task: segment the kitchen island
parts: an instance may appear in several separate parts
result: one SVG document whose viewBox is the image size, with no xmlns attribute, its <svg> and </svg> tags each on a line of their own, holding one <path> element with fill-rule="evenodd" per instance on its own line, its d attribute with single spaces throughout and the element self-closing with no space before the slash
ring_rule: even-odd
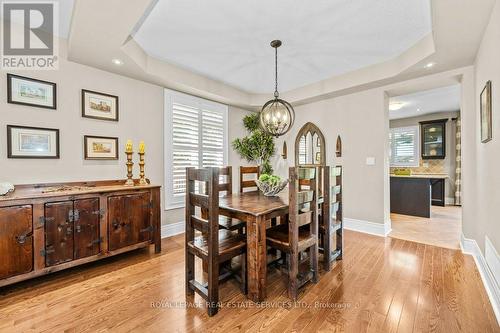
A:
<svg viewBox="0 0 500 333">
<path fill-rule="evenodd" d="M 391 213 L 395 213 L 429 218 L 431 215 L 431 204 L 444 205 L 444 181 L 448 176 L 445 174 L 424 174 L 400 175 L 390 174 L 390 207 Z"/>
</svg>

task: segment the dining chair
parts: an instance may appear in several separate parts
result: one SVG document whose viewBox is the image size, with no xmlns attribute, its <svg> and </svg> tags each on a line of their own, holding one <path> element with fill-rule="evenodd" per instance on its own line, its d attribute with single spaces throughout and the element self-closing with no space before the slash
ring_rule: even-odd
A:
<svg viewBox="0 0 500 333">
<path fill-rule="evenodd" d="M 258 189 L 256 184 L 255 181 L 259 178 L 260 174 L 260 170 L 259 166 L 240 166 L 240 193 L 244 193 L 246 189 L 252 189 L 249 191 L 257 191 Z M 254 179 L 250 180 L 246 177 L 244 177 L 248 175 L 254 175 Z"/>
<path fill-rule="evenodd" d="M 267 230 L 266 235 L 267 245 L 271 247 L 286 253 L 287 270 L 289 283 L 288 284 L 288 295 L 294 302 L 297 298 L 299 288 L 311 280 L 314 284 L 318 282 L 318 213 L 317 209 L 318 183 L 317 184 L 318 170 L 316 167 L 289 167 L 289 208 L 288 223 L 278 225 Z M 298 270 L 302 263 L 301 258 L 301 253 L 309 251 L 309 268 L 302 271 Z M 309 188 L 306 190 L 301 189 L 299 184 L 301 180 L 309 180 Z"/>
<path fill-rule="evenodd" d="M 323 176 L 323 189 L 322 193 L 323 199 L 319 221 L 319 239 L 320 243 L 319 252 L 323 252 L 323 267 L 325 271 L 329 271 L 333 261 L 342 259 L 342 195 L 341 188 L 342 166 L 333 167 L 329 166 L 323 166 L 321 172 Z M 333 242 L 332 236 L 336 234 L 335 242 Z"/>
<path fill-rule="evenodd" d="M 241 281 L 246 292 L 246 244 L 245 237 L 224 229 L 220 230 L 218 222 L 219 214 L 219 168 L 204 168 L 200 169 L 186 168 L 186 194 L 185 217 L 186 221 L 185 242 L 185 277 L 186 295 L 192 295 L 196 292 L 207 301 L 207 311 L 209 316 L 213 316 L 218 312 L 219 304 L 219 281 L 228 277 L 219 275 L 219 265 L 241 255 Z M 195 256 L 199 257 L 207 266 L 207 283 L 198 282 L 195 278 Z M 196 207 L 206 212 L 206 218 L 197 215 Z M 196 186 L 196 182 L 205 184 L 205 190 L 201 190 L 202 186 Z"/>
<path fill-rule="evenodd" d="M 226 195 L 232 195 L 232 185 L 233 187 L 232 178 L 232 166 L 228 166 L 219 168 L 220 179 L 219 188 L 219 195 L 222 191 Z M 244 229 L 247 223 L 236 218 L 232 218 L 225 216 L 220 215 L 219 218 L 219 225 L 221 228 L 233 231 L 237 230 L 239 234 L 244 234 Z"/>
</svg>

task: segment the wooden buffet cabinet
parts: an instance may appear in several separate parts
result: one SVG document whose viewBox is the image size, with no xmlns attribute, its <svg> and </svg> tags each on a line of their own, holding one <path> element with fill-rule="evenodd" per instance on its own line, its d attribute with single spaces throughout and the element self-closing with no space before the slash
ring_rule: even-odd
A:
<svg viewBox="0 0 500 333">
<path fill-rule="evenodd" d="M 156 253 L 161 252 L 160 186 L 149 185 L 141 186 L 123 186 L 124 180 L 27 185 L 19 185 L 14 192 L 0 198 L 0 287 L 35 277 L 97 260 L 154 244 Z"/>
</svg>

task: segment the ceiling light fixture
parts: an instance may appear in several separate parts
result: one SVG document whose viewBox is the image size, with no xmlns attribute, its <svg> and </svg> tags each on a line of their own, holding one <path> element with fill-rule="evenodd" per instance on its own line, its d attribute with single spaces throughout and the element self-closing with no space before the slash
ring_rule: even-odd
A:
<svg viewBox="0 0 500 333">
<path fill-rule="evenodd" d="M 280 40 L 273 40 L 270 44 L 275 50 L 275 85 L 274 98 L 265 103 L 260 113 L 260 124 L 264 131 L 273 136 L 278 137 L 288 132 L 294 123 L 295 113 L 293 108 L 290 103 L 279 98 L 277 72 L 277 48 L 283 44 Z"/>
<path fill-rule="evenodd" d="M 115 58 L 116 59 L 112 59 L 112 63 L 119 66 L 123 65 L 124 63 L 121 59 Z"/>
<path fill-rule="evenodd" d="M 401 102 L 394 102 L 389 104 L 389 110 L 391 111 L 395 111 L 401 109 L 405 104 Z"/>
<path fill-rule="evenodd" d="M 428 63 L 424 66 L 426 69 L 428 69 L 432 68 L 435 64 L 434 62 L 430 62 Z"/>
</svg>

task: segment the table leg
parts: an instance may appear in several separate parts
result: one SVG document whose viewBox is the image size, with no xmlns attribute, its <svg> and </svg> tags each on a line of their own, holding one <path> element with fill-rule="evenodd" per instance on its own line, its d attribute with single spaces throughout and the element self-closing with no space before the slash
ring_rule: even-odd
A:
<svg viewBox="0 0 500 333">
<path fill-rule="evenodd" d="M 248 298 L 255 302 L 263 301 L 266 296 L 266 276 L 267 272 L 266 239 L 266 222 L 263 216 L 256 217 L 248 216 L 247 219 L 247 250 Z"/>
</svg>

